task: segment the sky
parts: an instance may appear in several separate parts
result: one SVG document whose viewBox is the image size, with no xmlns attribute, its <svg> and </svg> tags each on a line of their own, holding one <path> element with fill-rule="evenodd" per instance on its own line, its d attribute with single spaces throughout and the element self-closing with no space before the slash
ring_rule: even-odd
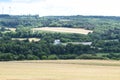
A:
<svg viewBox="0 0 120 80">
<path fill-rule="evenodd" d="M 56 16 L 61 15 L 59 16 L 74 15 L 95 15 L 112 16 L 120 16 L 120 0 L 0 0 L 0 14 L 4 14 L 19 15 L 27 15 L 29 14 L 34 15 L 39 14 L 39 16 L 54 16 L 52 15 Z"/>
</svg>

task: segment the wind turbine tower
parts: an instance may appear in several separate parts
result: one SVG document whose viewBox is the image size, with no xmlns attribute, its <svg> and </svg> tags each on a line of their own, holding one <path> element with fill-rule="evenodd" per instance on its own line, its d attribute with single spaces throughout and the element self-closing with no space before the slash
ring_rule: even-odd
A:
<svg viewBox="0 0 120 80">
<path fill-rule="evenodd" d="M 11 14 L 11 5 L 9 8 L 9 14 Z"/>
</svg>

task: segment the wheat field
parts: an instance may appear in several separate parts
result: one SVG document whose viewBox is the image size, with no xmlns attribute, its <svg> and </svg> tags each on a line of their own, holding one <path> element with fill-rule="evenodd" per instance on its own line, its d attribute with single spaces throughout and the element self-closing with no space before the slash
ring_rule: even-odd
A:
<svg viewBox="0 0 120 80">
<path fill-rule="evenodd" d="M 43 31 L 54 32 L 67 33 L 72 33 L 83 34 L 87 35 L 88 33 L 92 33 L 93 31 L 92 30 L 88 30 L 81 28 L 73 28 L 59 27 L 42 27 L 40 28 L 33 28 L 31 29 L 35 32 L 36 31 Z M 8 29 L 11 31 L 15 32 L 16 30 L 16 28 L 5 28 Z M 6 30 L 6 32 L 7 32 L 7 31 Z"/>
<path fill-rule="evenodd" d="M 61 27 L 43 27 L 41 28 L 33 28 L 33 31 L 37 31 L 42 30 L 40 31 L 45 31 L 58 32 L 67 33 L 71 33 L 84 34 L 86 35 L 90 32 L 94 32 L 90 30 L 86 30 L 81 28 L 67 28 L 63 27 L 65 28 Z"/>
<path fill-rule="evenodd" d="M 37 42 L 41 40 L 38 38 L 12 38 L 12 40 L 16 40 L 23 41 L 28 39 L 29 41 L 30 42 L 35 41 L 33 42 Z"/>
<path fill-rule="evenodd" d="M 120 61 L 115 61 L 93 60 L 45 60 L 41 61 L 39 60 L 37 61 L 14 61 L 4 62 L 0 62 L 0 80 L 120 80 Z"/>
</svg>

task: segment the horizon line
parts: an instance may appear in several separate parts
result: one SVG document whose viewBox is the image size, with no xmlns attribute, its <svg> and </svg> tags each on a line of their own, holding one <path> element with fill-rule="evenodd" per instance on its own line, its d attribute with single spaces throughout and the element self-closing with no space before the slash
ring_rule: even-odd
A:
<svg viewBox="0 0 120 80">
<path fill-rule="evenodd" d="M 120 17 L 120 16 L 114 15 L 94 15 L 96 14 L 91 15 L 87 15 L 79 14 L 67 15 L 42 15 L 44 16 L 37 14 L 0 14 L 0 15 L 4 15 L 17 16 L 31 16 L 29 15 L 34 16 L 36 15 L 40 17 L 49 16 L 97 16 L 110 17 Z"/>
</svg>

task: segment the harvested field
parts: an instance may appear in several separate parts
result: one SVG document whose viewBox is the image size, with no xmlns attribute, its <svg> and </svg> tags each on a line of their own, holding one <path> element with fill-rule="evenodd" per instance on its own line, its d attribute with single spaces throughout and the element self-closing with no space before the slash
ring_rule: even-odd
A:
<svg viewBox="0 0 120 80">
<path fill-rule="evenodd" d="M 33 31 L 37 31 L 41 30 L 42 31 L 46 31 L 57 32 L 68 33 L 72 33 L 83 34 L 87 35 L 89 33 L 94 31 L 88 30 L 87 30 L 80 28 L 69 28 L 55 27 L 43 27 L 41 28 L 33 28 Z"/>
<path fill-rule="evenodd" d="M 40 41 L 40 38 L 28 38 L 30 43 L 31 42 L 33 41 L 36 42 Z"/>
<path fill-rule="evenodd" d="M 52 60 L 45 60 L 41 61 L 18 61 L 4 62 L 0 62 L 0 80 L 120 80 L 120 61 L 113 61 L 95 60 Z"/>
<path fill-rule="evenodd" d="M 29 41 L 30 42 L 35 41 L 33 42 L 37 42 L 41 40 L 38 38 L 12 38 L 12 40 L 16 40 L 23 41 L 28 39 Z"/>
<path fill-rule="evenodd" d="M 6 26 L 6 29 L 8 29 L 13 32 L 17 31 L 16 30 L 16 28 L 7 28 Z"/>
</svg>

